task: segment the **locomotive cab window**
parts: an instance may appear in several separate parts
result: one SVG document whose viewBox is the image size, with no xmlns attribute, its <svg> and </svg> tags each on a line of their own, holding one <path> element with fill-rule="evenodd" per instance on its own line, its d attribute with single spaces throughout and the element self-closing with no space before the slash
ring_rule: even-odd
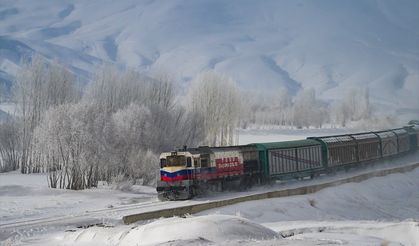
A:
<svg viewBox="0 0 419 246">
<path fill-rule="evenodd" d="M 166 159 L 162 159 L 164 158 L 160 159 L 160 167 L 163 168 L 166 166 Z"/>
<path fill-rule="evenodd" d="M 201 167 L 208 167 L 208 159 L 204 158 L 202 159 L 201 160 Z"/>
<path fill-rule="evenodd" d="M 200 167 L 199 164 L 199 163 L 198 159 L 194 159 L 194 167 Z"/>
<path fill-rule="evenodd" d="M 181 155 L 173 155 L 171 156 L 167 156 L 167 161 L 166 166 L 185 166 L 186 164 L 186 160 L 185 156 Z"/>
<path fill-rule="evenodd" d="M 186 164 L 187 162 L 186 166 L 188 167 L 191 167 L 192 166 L 192 162 L 191 157 L 187 157 L 187 161 Z"/>
</svg>

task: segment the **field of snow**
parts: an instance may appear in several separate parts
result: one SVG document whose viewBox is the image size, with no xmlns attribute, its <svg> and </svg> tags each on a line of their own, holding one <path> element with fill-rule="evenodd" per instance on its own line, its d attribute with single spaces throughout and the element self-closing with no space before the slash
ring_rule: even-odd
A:
<svg viewBox="0 0 419 246">
<path fill-rule="evenodd" d="M 104 186 L 97 189 L 78 191 L 51 189 L 47 187 L 47 178 L 45 174 L 39 174 L 23 175 L 18 172 L 11 172 L 7 173 L 0 173 L 0 224 L 23 221 L 55 216 L 61 216 L 67 214 L 75 215 L 82 214 L 87 211 L 91 211 L 133 204 L 146 201 L 151 201 L 156 200 L 156 192 L 154 188 L 150 187 L 141 187 L 125 192 L 112 189 L 108 186 Z"/>
<path fill-rule="evenodd" d="M 40 1 L 4 0 L 0 2 L 0 82 L 10 84 L 19 68 L 21 59 L 35 52 L 68 65 L 82 79 L 88 78 L 98 65 L 107 62 L 129 67 L 148 73 L 164 70 L 185 84 L 203 70 L 212 69 L 230 76 L 237 80 L 242 88 L 274 93 L 281 88 L 293 95 L 302 88 L 315 88 L 320 97 L 328 101 L 341 98 L 348 89 L 355 87 L 368 87 L 373 104 L 378 110 L 393 111 L 397 110 L 399 114 L 419 114 L 419 100 L 416 94 L 419 89 L 419 33 L 417 27 L 419 20 L 419 2 L 415 0 L 404 0 L 402 4 L 397 1 L 316 1 L 290 0 L 240 1 L 204 0 L 194 1 L 174 0 L 170 1 L 126 0 L 117 1 L 47 0 Z"/>
</svg>

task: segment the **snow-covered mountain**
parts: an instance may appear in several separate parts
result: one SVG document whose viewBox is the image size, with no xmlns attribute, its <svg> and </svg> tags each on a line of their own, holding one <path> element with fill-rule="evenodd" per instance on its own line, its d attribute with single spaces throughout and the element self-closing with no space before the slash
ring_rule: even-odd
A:
<svg viewBox="0 0 419 246">
<path fill-rule="evenodd" d="M 286 0 L 173 0 L 167 1 L 139 0 L 93 0 L 87 1 L 79 0 L 69 1 L 39 0 L 35 1 L 1 0 L 0 5 L 0 81 L 10 84 L 22 58 L 35 51 L 66 64 L 81 77 L 87 78 L 97 65 L 103 62 L 110 62 L 134 68 L 147 73 L 164 69 L 182 82 L 187 82 L 202 70 L 213 69 L 226 74 L 237 80 L 243 88 L 272 91 L 285 87 L 292 95 L 302 88 L 315 88 L 320 97 L 327 100 L 340 99 L 349 88 L 368 86 L 373 104 L 382 109 L 419 114 L 419 4 L 417 0 L 362 0 L 347 1 L 325 0 L 318 1 Z"/>
</svg>

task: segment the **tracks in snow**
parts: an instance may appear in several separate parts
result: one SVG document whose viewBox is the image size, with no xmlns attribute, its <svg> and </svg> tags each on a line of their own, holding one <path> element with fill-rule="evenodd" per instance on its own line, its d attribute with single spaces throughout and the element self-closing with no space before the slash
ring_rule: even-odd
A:
<svg viewBox="0 0 419 246">
<path fill-rule="evenodd" d="M 81 223 L 84 221 L 89 221 L 94 221 L 95 219 L 99 220 L 101 219 L 96 217 L 102 217 L 109 213 L 115 213 L 135 210 L 140 208 L 144 209 L 155 206 L 159 204 L 165 203 L 158 201 L 148 201 L 138 204 L 122 205 L 117 207 L 107 208 L 95 210 L 87 211 L 80 213 L 68 215 L 32 219 L 19 221 L 6 223 L 0 223 L 0 230 L 8 230 L 12 229 L 15 230 L 20 228 L 46 225 L 49 224 L 53 224 L 58 221 L 61 224 L 72 224 L 72 222 L 78 221 Z M 82 219 L 85 218 L 85 220 Z"/>
</svg>

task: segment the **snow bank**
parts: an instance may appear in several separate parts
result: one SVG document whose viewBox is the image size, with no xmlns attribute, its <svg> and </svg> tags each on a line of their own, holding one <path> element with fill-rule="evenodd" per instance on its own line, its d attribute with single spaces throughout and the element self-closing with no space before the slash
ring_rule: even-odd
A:
<svg viewBox="0 0 419 246">
<path fill-rule="evenodd" d="M 419 168 L 407 173 L 399 173 L 393 174 L 383 177 L 374 177 L 360 183 L 349 183 L 325 189 L 315 193 L 306 195 L 252 201 L 206 211 L 199 214 L 209 214 L 218 213 L 230 215 L 238 215 L 256 222 L 265 223 L 283 221 L 306 220 L 403 220 L 413 218 L 419 218 Z"/>
<path fill-rule="evenodd" d="M 270 229 L 240 217 L 223 215 L 207 215 L 198 217 L 180 218 L 176 217 L 172 218 L 158 220 L 148 224 L 132 228 L 125 227 L 107 228 L 94 227 L 73 232 L 68 232 L 63 236 L 55 237 L 51 245 L 61 244 L 78 245 L 145 245 L 160 245 L 166 243 L 172 245 L 193 245 L 211 243 L 219 243 L 229 241 L 252 241 L 271 240 L 279 238 L 278 234 Z M 45 245 L 50 245 L 45 240 L 39 243 Z"/>
<path fill-rule="evenodd" d="M 33 239 L 26 241 L 22 240 L 22 245 L 40 246 L 59 245 L 93 246 L 100 245 L 122 245 L 126 246 L 135 245 L 221 245 L 292 245 L 296 246 L 321 245 L 345 245 L 360 246 L 383 245 L 397 245 L 416 246 L 419 241 L 419 223 L 414 221 L 392 222 L 368 221 L 287 221 L 264 224 L 266 227 L 239 217 L 218 215 L 206 215 L 186 219 L 180 218 L 162 219 L 149 224 L 132 228 L 125 226 L 109 228 L 95 227 L 74 231 L 69 231 L 39 240 Z"/>
<path fill-rule="evenodd" d="M 264 240 L 278 237 L 277 233 L 265 227 L 240 217 L 223 215 L 208 215 L 206 216 L 194 217 L 183 219 L 175 218 L 163 219 L 134 229 L 129 232 L 121 242 L 128 245 L 134 245 L 139 242 L 142 244 L 156 244 L 173 241 L 182 241 L 199 240 L 217 242 L 236 240 Z"/>
<path fill-rule="evenodd" d="M 414 221 L 391 222 L 373 221 L 348 221 L 308 221 L 278 222 L 264 225 L 278 232 L 289 240 L 298 240 L 308 242 L 320 242 L 332 244 L 337 244 L 354 245 L 358 246 L 363 245 L 419 245 L 419 223 Z"/>
</svg>

